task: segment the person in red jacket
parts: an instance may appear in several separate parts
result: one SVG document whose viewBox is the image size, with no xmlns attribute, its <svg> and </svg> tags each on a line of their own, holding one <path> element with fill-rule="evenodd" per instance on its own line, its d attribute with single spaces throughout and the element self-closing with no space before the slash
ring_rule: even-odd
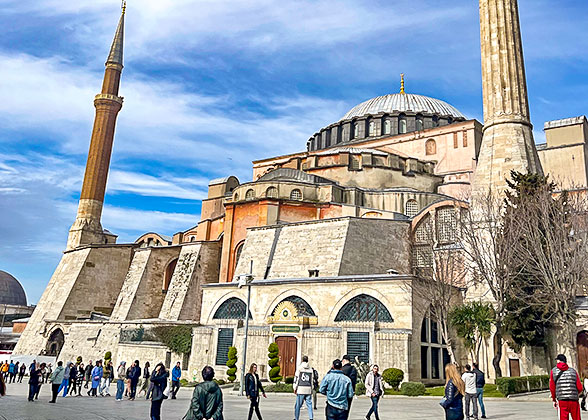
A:
<svg viewBox="0 0 588 420">
<path fill-rule="evenodd" d="M 573 420 L 581 420 L 579 398 L 583 389 L 579 376 L 575 370 L 567 365 L 567 360 L 565 355 L 561 354 L 556 357 L 556 367 L 552 369 L 550 376 L 550 386 L 551 396 L 555 407 L 559 409 L 559 414 L 560 420 L 569 420 L 570 415 Z"/>
</svg>

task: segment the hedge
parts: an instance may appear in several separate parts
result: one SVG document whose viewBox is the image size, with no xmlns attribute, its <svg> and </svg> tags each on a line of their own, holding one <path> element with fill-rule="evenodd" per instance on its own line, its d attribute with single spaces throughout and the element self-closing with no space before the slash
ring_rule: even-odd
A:
<svg viewBox="0 0 588 420">
<path fill-rule="evenodd" d="M 424 395 L 426 390 L 424 384 L 419 382 L 403 382 L 400 388 L 402 395 L 411 396 L 419 396 Z"/>
<path fill-rule="evenodd" d="M 383 371 L 382 376 L 383 380 L 390 386 L 395 390 L 398 390 L 400 384 L 404 378 L 404 373 L 401 369 L 393 368 L 388 368 Z"/>
<path fill-rule="evenodd" d="M 496 378 L 496 383 L 498 390 L 506 396 L 513 394 L 537 391 L 549 389 L 549 375 L 536 375 L 534 376 Z"/>
<path fill-rule="evenodd" d="M 362 395 L 366 395 L 366 388 L 364 383 L 360 381 L 356 383 L 355 391 L 355 395 L 361 396 Z"/>
</svg>

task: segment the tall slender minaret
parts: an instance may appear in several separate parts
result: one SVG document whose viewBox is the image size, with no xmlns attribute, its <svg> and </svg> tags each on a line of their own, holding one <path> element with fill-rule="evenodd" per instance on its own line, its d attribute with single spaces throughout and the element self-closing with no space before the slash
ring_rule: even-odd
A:
<svg viewBox="0 0 588 420">
<path fill-rule="evenodd" d="M 122 12 L 106 64 L 106 68 L 101 93 L 95 96 L 94 103 L 96 111 L 84 179 L 76 219 L 70 230 L 67 245 L 68 250 L 87 244 L 101 244 L 114 242 L 115 236 L 104 231 L 101 225 L 101 217 L 113 143 L 117 116 L 122 107 L 123 98 L 118 96 L 120 80 L 123 67 L 123 45 L 126 2 L 123 2 Z"/>
<path fill-rule="evenodd" d="M 491 192 L 501 195 L 506 186 L 506 179 L 510 177 L 510 171 L 515 170 L 520 172 L 543 173 L 534 142 L 530 118 L 522 44 L 517 0 L 479 0 L 480 18 L 484 123 L 483 137 L 474 178 L 472 195 L 474 200 Z"/>
</svg>

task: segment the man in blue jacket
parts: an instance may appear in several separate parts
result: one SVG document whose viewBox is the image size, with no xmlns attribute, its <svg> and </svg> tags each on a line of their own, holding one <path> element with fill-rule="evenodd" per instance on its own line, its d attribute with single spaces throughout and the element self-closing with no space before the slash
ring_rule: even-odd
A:
<svg viewBox="0 0 588 420">
<path fill-rule="evenodd" d="M 181 370 L 181 366 L 180 362 L 177 362 L 176 366 L 172 369 L 172 386 L 170 390 L 171 395 L 171 399 L 176 399 L 176 394 L 180 387 Z"/>
<path fill-rule="evenodd" d="M 348 400 L 353 397 L 354 393 L 351 380 L 342 372 L 342 364 L 341 360 L 337 359 L 333 361 L 332 369 L 326 374 L 321 383 L 319 392 L 327 396 L 326 413 L 327 420 L 346 420 L 348 416 L 348 408 L 349 410 Z"/>
</svg>

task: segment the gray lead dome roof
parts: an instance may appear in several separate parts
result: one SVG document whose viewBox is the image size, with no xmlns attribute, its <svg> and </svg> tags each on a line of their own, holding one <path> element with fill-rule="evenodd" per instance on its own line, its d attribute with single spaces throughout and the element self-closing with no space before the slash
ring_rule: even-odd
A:
<svg viewBox="0 0 588 420">
<path fill-rule="evenodd" d="M 402 93 L 397 93 L 377 97 L 366 101 L 352 108 L 342 119 L 343 120 L 359 117 L 366 115 L 372 115 L 381 113 L 404 112 L 408 111 L 442 115 L 448 115 L 459 118 L 465 118 L 465 116 L 453 106 L 443 101 L 421 95 Z"/>
<path fill-rule="evenodd" d="M 24 289 L 17 279 L 10 274 L 4 271 L 0 270 L 0 304 L 16 305 L 21 306 L 27 306 L 27 301 Z"/>
</svg>

